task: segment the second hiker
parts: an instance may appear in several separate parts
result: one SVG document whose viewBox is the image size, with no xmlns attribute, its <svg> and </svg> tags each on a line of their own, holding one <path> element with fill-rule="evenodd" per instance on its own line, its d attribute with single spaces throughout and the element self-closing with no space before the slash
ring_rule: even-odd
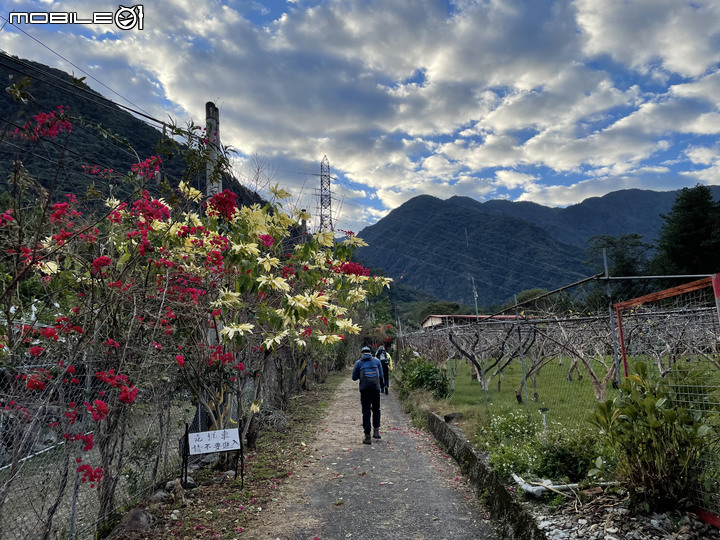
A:
<svg viewBox="0 0 720 540">
<path fill-rule="evenodd" d="M 393 368 L 392 359 L 389 353 L 385 350 L 384 346 L 380 345 L 376 352 L 375 357 L 379 359 L 383 370 L 384 386 L 384 393 L 388 395 L 389 383 L 389 373 Z"/>
</svg>

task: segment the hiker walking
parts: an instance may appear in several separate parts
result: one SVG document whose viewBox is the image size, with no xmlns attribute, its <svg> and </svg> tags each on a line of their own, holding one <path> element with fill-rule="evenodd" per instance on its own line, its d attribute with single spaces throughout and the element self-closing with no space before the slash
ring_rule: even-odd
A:
<svg viewBox="0 0 720 540">
<path fill-rule="evenodd" d="M 389 353 L 385 349 L 383 345 L 380 345 L 376 351 L 375 356 L 380 362 L 383 370 L 384 386 L 384 392 L 387 396 L 389 387 L 389 372 L 393 369 L 392 360 Z"/>
<path fill-rule="evenodd" d="M 373 438 L 382 439 L 379 432 L 380 424 L 380 391 L 384 387 L 383 370 L 380 361 L 373 356 L 370 347 L 364 346 L 361 350 L 362 356 L 354 365 L 352 376 L 353 381 L 359 380 L 359 388 L 361 400 L 362 418 L 365 437 L 363 443 L 368 445 L 372 443 L 370 434 L 371 430 L 371 412 L 372 416 Z"/>
</svg>

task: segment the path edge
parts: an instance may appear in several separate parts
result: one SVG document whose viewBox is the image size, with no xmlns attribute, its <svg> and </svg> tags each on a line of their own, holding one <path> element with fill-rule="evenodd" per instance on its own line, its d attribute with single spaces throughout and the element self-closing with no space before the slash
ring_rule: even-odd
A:
<svg viewBox="0 0 720 540">
<path fill-rule="evenodd" d="M 428 415 L 428 425 L 433 436 L 447 448 L 449 453 L 459 464 L 463 471 L 468 477 L 477 495 L 488 509 L 491 515 L 497 522 L 503 534 L 514 540 L 547 540 L 546 534 L 539 529 L 536 521 L 507 490 L 494 473 L 487 462 L 487 457 L 476 449 L 460 429 L 456 426 L 445 422 L 442 416 L 431 412 Z"/>
</svg>

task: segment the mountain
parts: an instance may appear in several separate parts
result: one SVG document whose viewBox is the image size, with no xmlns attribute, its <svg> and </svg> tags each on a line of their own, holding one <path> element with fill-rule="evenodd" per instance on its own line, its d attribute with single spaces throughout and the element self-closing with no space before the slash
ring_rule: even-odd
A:
<svg viewBox="0 0 720 540">
<path fill-rule="evenodd" d="M 551 208 L 529 202 L 512 202 L 504 200 L 493 200 L 482 203 L 468 197 L 453 197 L 452 200 L 470 210 L 522 219 L 552 232 L 553 236 L 570 244 L 584 247 L 588 238 L 597 235 L 616 235 L 630 233 L 641 234 L 647 242 L 655 242 L 662 221 L 659 215 L 668 211 L 672 206 L 677 196 L 677 191 L 660 192 L 636 189 L 629 189 L 609 193 L 602 197 L 593 197 L 566 208 Z M 720 196 L 720 186 L 710 186 L 716 201 Z"/>
<path fill-rule="evenodd" d="M 21 160 L 23 166 L 31 176 L 47 189 L 52 189 L 56 199 L 65 193 L 73 193 L 80 197 L 93 191 L 92 186 L 112 187 L 114 196 L 121 199 L 130 194 L 132 187 L 124 183 L 112 181 L 101 175 L 89 173 L 84 169 L 97 167 L 100 171 L 113 169 L 117 174 L 126 174 L 132 165 L 155 155 L 162 155 L 162 183 L 150 181 L 146 187 L 155 193 L 177 185 L 188 167 L 183 154 L 184 146 L 177 144 L 157 146 L 162 137 L 160 122 L 139 118 L 143 113 L 136 111 L 136 116 L 91 89 L 82 81 L 65 72 L 39 63 L 9 55 L 0 51 L 0 83 L 5 92 L 0 92 L 0 119 L 4 144 L 0 145 L 0 192 L 8 188 L 5 183 L 12 174 L 16 158 Z M 39 141 L 25 141 L 14 133 L 40 114 L 56 113 L 59 105 L 65 108 L 72 124 L 70 132 L 62 131 L 55 138 Z M 239 195 L 242 202 L 261 202 L 260 198 L 239 184 L 235 178 L 223 178 L 224 187 L 229 187 Z M 205 191 L 205 173 L 188 180 L 198 189 Z M 198 108 L 204 115 L 204 104 L 198 104 Z"/>
<path fill-rule="evenodd" d="M 481 307 L 505 303 L 520 291 L 533 288 L 552 290 L 590 276 L 596 272 L 585 265 L 587 242 L 592 236 L 637 233 L 647 242 L 654 242 L 663 223 L 661 215 L 671 209 L 678 193 L 632 189 L 613 192 L 601 197 L 594 197 L 566 208 L 550 208 L 535 203 L 498 200 L 480 202 L 470 198 L 457 196 L 444 200 L 427 195 L 418 196 L 392 211 L 377 223 L 362 230 L 358 235 L 370 244 L 357 254 L 365 264 L 383 269 L 387 275 L 404 284 L 417 288 L 444 300 L 473 305 L 473 278 Z M 715 200 L 720 199 L 720 186 L 710 186 Z"/>
</svg>

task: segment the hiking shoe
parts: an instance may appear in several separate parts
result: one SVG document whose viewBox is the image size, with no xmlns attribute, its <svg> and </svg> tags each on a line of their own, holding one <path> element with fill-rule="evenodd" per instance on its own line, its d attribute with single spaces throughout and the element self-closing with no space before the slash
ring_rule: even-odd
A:
<svg viewBox="0 0 720 540">
<path fill-rule="evenodd" d="M 388 387 L 386 386 L 384 390 L 386 395 L 388 394 Z"/>
<path fill-rule="evenodd" d="M 371 439 L 370 434 L 366 434 L 364 440 L 362 441 L 364 445 L 365 444 L 370 445 L 372 444 L 372 440 Z"/>
<path fill-rule="evenodd" d="M 379 432 L 379 428 L 375 428 L 373 434 L 373 438 L 377 439 L 381 439 L 381 436 Z"/>
</svg>

